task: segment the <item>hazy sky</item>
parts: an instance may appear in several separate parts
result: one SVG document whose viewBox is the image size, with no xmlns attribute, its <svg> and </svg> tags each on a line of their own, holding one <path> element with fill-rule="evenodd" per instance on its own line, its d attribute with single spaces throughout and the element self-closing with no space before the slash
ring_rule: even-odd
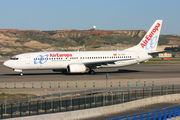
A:
<svg viewBox="0 0 180 120">
<path fill-rule="evenodd" d="M 161 34 L 176 34 L 180 35 L 180 0 L 0 0 L 0 28 L 14 29 L 27 30 L 54 30 L 71 29 L 84 30 L 91 29 L 93 25 L 97 26 L 97 29 L 104 30 L 148 30 L 155 20 L 159 19 L 163 19 L 163 24 Z"/>
</svg>

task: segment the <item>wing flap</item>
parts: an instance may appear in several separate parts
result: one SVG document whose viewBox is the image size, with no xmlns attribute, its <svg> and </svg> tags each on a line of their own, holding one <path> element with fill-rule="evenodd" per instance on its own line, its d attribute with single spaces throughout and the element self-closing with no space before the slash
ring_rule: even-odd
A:
<svg viewBox="0 0 180 120">
<path fill-rule="evenodd" d="M 98 66 L 112 64 L 117 64 L 114 62 L 123 61 L 132 60 L 132 58 L 130 59 L 123 59 L 119 60 L 115 59 L 117 60 L 103 61 L 90 62 L 82 63 L 87 67 Z"/>
</svg>

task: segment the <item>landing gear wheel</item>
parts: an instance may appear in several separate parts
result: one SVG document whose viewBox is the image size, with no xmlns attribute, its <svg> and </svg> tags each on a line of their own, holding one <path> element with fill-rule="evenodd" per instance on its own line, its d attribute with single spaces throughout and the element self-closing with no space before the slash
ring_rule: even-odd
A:
<svg viewBox="0 0 180 120">
<path fill-rule="evenodd" d="M 21 71 L 20 76 L 23 76 L 23 73 Z"/>
<path fill-rule="evenodd" d="M 89 74 L 93 75 L 94 73 L 95 75 L 95 71 L 93 70 L 89 70 Z"/>
</svg>

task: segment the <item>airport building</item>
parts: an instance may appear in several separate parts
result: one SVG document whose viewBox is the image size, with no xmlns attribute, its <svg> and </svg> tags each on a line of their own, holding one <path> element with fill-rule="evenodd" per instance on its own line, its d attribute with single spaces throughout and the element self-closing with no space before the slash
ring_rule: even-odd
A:
<svg viewBox="0 0 180 120">
<path fill-rule="evenodd" d="M 172 57 L 172 53 L 162 53 L 158 55 L 159 58 Z"/>
</svg>

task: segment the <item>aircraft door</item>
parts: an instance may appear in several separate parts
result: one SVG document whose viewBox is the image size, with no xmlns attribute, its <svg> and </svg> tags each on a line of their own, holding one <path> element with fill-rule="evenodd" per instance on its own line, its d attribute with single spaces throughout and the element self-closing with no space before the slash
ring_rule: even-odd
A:
<svg viewBox="0 0 180 120">
<path fill-rule="evenodd" d="M 30 63 L 30 57 L 29 56 L 25 56 L 25 63 L 28 64 Z"/>
<path fill-rule="evenodd" d="M 139 53 L 136 53 L 137 57 L 136 62 L 139 63 Z"/>
</svg>

